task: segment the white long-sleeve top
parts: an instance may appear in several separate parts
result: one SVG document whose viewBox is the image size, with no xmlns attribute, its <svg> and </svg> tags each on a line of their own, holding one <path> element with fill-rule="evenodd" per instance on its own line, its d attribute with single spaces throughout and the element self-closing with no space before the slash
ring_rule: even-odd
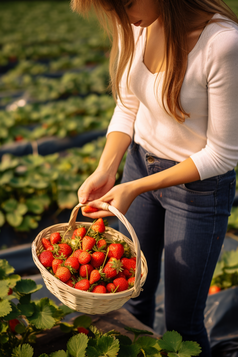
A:
<svg viewBox="0 0 238 357">
<path fill-rule="evenodd" d="M 191 115 L 183 124 L 179 123 L 162 108 L 161 91 L 164 72 L 159 73 L 159 78 L 158 96 L 154 90 L 158 82 L 155 83 L 156 75 L 151 73 L 143 62 L 146 39 L 146 28 L 133 28 L 136 45 L 134 58 L 129 79 L 129 90 L 126 85 L 126 70 L 121 82 L 121 94 L 126 107 L 118 100 L 114 113 L 108 128 L 107 134 L 114 131 L 126 133 L 145 149 L 159 157 L 180 162 L 190 157 L 195 164 L 202 179 L 225 173 L 236 166 L 238 159 L 238 25 L 231 22 L 221 22 L 208 24 L 203 31 L 197 43 L 188 56 L 188 64 L 181 91 L 181 102 L 183 109 Z M 218 13 L 213 18 L 223 18 Z"/>
</svg>

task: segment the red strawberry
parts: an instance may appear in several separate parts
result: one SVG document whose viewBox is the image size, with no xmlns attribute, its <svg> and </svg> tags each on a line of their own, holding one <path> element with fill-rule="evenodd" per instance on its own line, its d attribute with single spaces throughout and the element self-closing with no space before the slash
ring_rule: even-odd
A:
<svg viewBox="0 0 238 357">
<path fill-rule="evenodd" d="M 130 271 L 135 271 L 136 267 L 136 261 L 132 258 L 125 258 L 125 257 L 121 259 L 122 265 L 123 263 L 123 268 L 126 269 L 128 269 Z"/>
<path fill-rule="evenodd" d="M 68 257 L 65 262 L 64 264 L 66 267 L 70 267 L 75 270 L 78 270 L 80 265 L 78 259 L 75 257 Z"/>
<path fill-rule="evenodd" d="M 74 287 L 74 282 L 72 278 L 72 276 L 66 283 L 68 286 L 73 287 Z"/>
<path fill-rule="evenodd" d="M 90 251 L 92 249 L 96 242 L 95 238 L 87 236 L 85 236 L 82 241 L 82 246 L 83 250 L 86 250 L 84 251 L 88 250 Z"/>
<path fill-rule="evenodd" d="M 58 244 L 61 240 L 61 236 L 59 232 L 55 232 L 50 235 L 50 239 L 51 245 L 56 244 Z"/>
<path fill-rule="evenodd" d="M 127 280 L 129 285 L 129 288 L 133 287 L 135 282 L 135 277 L 132 277 Z"/>
<path fill-rule="evenodd" d="M 59 259 L 54 259 L 52 262 L 52 267 L 54 274 L 55 274 L 58 268 L 63 262 L 63 260 Z"/>
<path fill-rule="evenodd" d="M 113 280 L 113 282 L 117 289 L 117 292 L 121 292 L 122 291 L 127 290 L 129 285 L 127 280 L 124 278 L 117 278 Z"/>
<path fill-rule="evenodd" d="M 79 249 L 78 249 L 74 251 L 72 255 L 74 257 L 78 258 L 80 254 L 81 254 L 83 250 Z"/>
<path fill-rule="evenodd" d="M 106 278 L 113 278 L 118 274 L 121 269 L 122 264 L 121 264 L 120 260 L 116 260 L 118 259 L 111 257 L 108 262 L 105 266 L 103 270 L 103 271 L 106 275 Z"/>
<path fill-rule="evenodd" d="M 80 269 L 79 270 L 79 275 L 84 278 L 85 278 L 89 277 L 94 268 L 93 267 L 91 264 L 84 264 L 86 265 L 81 265 Z"/>
<path fill-rule="evenodd" d="M 88 335 L 89 331 L 89 330 L 83 327 L 78 327 L 77 329 L 79 333 L 82 333 Z"/>
<path fill-rule="evenodd" d="M 100 280 L 101 276 L 98 270 L 94 269 L 96 270 L 94 270 L 91 272 L 89 281 L 91 285 Z"/>
<path fill-rule="evenodd" d="M 59 266 L 55 274 L 56 277 L 63 282 L 67 282 L 71 277 L 71 274 L 69 269 L 65 267 Z"/>
<path fill-rule="evenodd" d="M 126 279 L 127 278 L 125 274 L 124 275 L 124 270 L 123 272 L 119 271 L 119 272 L 116 276 L 116 278 L 121 278 L 121 277 Z"/>
<path fill-rule="evenodd" d="M 102 248 L 106 249 L 107 245 L 107 243 L 105 239 L 100 239 L 97 243 L 97 248 L 99 249 L 101 248 L 104 249 Z"/>
<path fill-rule="evenodd" d="M 86 264 L 90 262 L 91 258 L 90 252 L 89 254 L 87 251 L 84 251 L 79 255 L 78 260 L 80 264 Z"/>
<path fill-rule="evenodd" d="M 124 248 L 122 244 L 118 243 L 113 243 L 109 245 L 108 254 L 109 259 L 111 257 L 115 257 L 113 258 L 119 259 L 123 256 L 124 252 Z"/>
<path fill-rule="evenodd" d="M 105 286 L 101 285 L 98 285 L 96 286 L 92 289 L 93 294 L 94 293 L 106 293 L 107 291 Z"/>
<path fill-rule="evenodd" d="M 90 288 L 90 284 L 88 279 L 83 279 L 79 281 L 75 284 L 75 286 L 74 287 L 79 290 L 87 291 Z"/>
<path fill-rule="evenodd" d="M 105 254 L 103 252 L 97 251 L 95 252 L 93 252 L 91 256 L 91 263 L 93 267 L 100 267 L 103 263 L 105 258 Z"/>
<path fill-rule="evenodd" d="M 58 244 L 59 250 L 58 249 L 57 254 L 56 256 L 58 257 L 62 255 L 66 258 L 71 255 L 72 251 L 72 249 L 68 244 L 64 243 L 60 243 Z"/>
<path fill-rule="evenodd" d="M 43 239 L 41 241 L 43 246 L 46 251 L 48 247 L 52 247 L 52 246 L 49 240 L 45 238 L 41 238 Z"/>
<path fill-rule="evenodd" d="M 113 293 L 115 291 L 116 287 L 113 283 L 108 283 L 106 287 L 107 292 L 109 293 Z"/>
<path fill-rule="evenodd" d="M 13 294 L 13 290 L 10 288 L 9 287 L 8 294 L 8 295 L 12 295 Z"/>
<path fill-rule="evenodd" d="M 105 227 L 104 222 L 102 218 L 99 218 L 96 222 L 92 224 L 91 228 L 95 231 L 101 233 L 103 233 L 105 231 Z"/>
<path fill-rule="evenodd" d="M 45 250 L 47 251 L 43 251 L 39 256 L 39 259 L 43 266 L 48 267 L 52 267 L 52 263 L 54 259 L 54 257 L 51 251 Z"/>
<path fill-rule="evenodd" d="M 49 245 L 46 250 L 53 251 L 54 251 L 54 247 L 55 246 Z"/>
<path fill-rule="evenodd" d="M 93 207 L 87 205 L 87 207 L 86 205 L 83 209 L 84 213 L 91 213 L 96 212 L 99 210 L 97 208 Z"/>
<path fill-rule="evenodd" d="M 19 324 L 20 324 L 19 320 L 17 319 L 12 319 L 10 320 L 9 321 L 9 326 L 12 332 L 16 332 L 15 329 L 15 327 Z"/>
<path fill-rule="evenodd" d="M 85 236 L 86 232 L 86 228 L 84 227 L 80 227 L 76 229 L 75 229 L 71 238 L 72 239 L 78 238 L 82 239 Z"/>
<path fill-rule="evenodd" d="M 128 269 L 124 269 L 123 272 L 123 273 L 127 279 L 133 276 L 135 272 L 134 273 L 134 269 L 133 271 L 129 271 Z"/>
</svg>

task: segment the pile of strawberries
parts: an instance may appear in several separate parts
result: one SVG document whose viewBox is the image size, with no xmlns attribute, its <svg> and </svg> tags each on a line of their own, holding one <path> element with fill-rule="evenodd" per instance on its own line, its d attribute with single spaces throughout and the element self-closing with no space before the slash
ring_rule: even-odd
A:
<svg viewBox="0 0 238 357">
<path fill-rule="evenodd" d="M 65 238 L 58 232 L 52 233 L 49 239 L 42 238 L 43 249 L 39 255 L 39 259 L 43 266 L 47 268 L 55 277 L 71 287 L 80 290 L 96 293 L 114 293 L 123 291 L 133 287 L 135 280 L 136 257 L 131 257 L 130 247 L 125 241 L 108 241 L 103 234 L 105 231 L 105 223 L 101 217 L 93 222 L 89 228 L 81 225 L 75 230 L 70 238 Z"/>
</svg>

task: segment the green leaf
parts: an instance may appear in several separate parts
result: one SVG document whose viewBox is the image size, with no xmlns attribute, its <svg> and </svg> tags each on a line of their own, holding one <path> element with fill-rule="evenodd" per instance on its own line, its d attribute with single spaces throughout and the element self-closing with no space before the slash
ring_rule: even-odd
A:
<svg viewBox="0 0 238 357">
<path fill-rule="evenodd" d="M 50 357 L 69 357 L 68 350 L 66 353 L 64 350 L 61 350 L 54 352 L 50 354 Z"/>
<path fill-rule="evenodd" d="M 59 191 L 57 201 L 58 204 L 61 209 L 71 209 L 77 204 L 78 200 L 76 193 L 74 192 Z"/>
<path fill-rule="evenodd" d="M 4 259 L 0 259 L 0 279 L 2 279 L 6 276 L 14 272 L 15 270 L 8 262 L 8 261 Z"/>
<path fill-rule="evenodd" d="M 44 210 L 44 206 L 42 202 L 39 202 L 37 198 L 31 198 L 26 200 L 26 205 L 28 209 L 28 211 L 32 212 L 36 214 L 41 214 Z"/>
<path fill-rule="evenodd" d="M 16 209 L 18 205 L 18 204 L 17 200 L 16 200 L 12 198 L 11 198 L 6 201 L 2 203 L 2 208 L 7 212 L 14 212 Z"/>
<path fill-rule="evenodd" d="M 158 340 L 147 336 L 141 336 L 143 337 L 139 337 L 136 341 L 135 344 L 137 344 L 140 348 L 142 350 L 146 353 L 146 356 L 157 356 L 159 351 L 161 350 L 161 349 L 158 343 Z"/>
<path fill-rule="evenodd" d="M 27 215 L 23 217 L 23 222 L 22 220 L 21 226 L 20 224 L 17 228 L 18 231 L 28 231 L 32 229 L 34 229 L 38 227 L 38 223 L 36 219 L 36 217 L 33 217 L 29 215 Z"/>
<path fill-rule="evenodd" d="M 174 331 L 168 331 L 163 335 L 162 339 L 159 340 L 158 343 L 161 349 L 163 349 L 169 352 L 177 352 L 179 349 L 181 345 L 182 341 L 182 337 L 178 332 Z"/>
<path fill-rule="evenodd" d="M 67 348 L 71 356 L 72 355 L 74 357 L 85 357 L 86 353 L 86 350 L 88 342 L 88 337 L 84 334 L 78 334 L 69 339 L 68 343 L 67 344 Z"/>
<path fill-rule="evenodd" d="M 20 312 L 16 306 L 12 303 L 10 302 L 11 311 L 5 316 L 4 317 L 5 320 L 8 321 L 12 319 L 16 318 L 20 316 Z M 5 301 L 7 300 L 2 300 Z"/>
<path fill-rule="evenodd" d="M 8 295 L 9 287 L 8 281 L 6 280 L 0 280 L 0 298 L 2 298 Z"/>
<path fill-rule="evenodd" d="M 10 186 L 17 189 L 18 188 L 24 188 L 28 186 L 29 184 L 29 179 L 25 177 L 24 178 L 22 177 L 12 177 L 10 181 L 9 182 Z"/>
<path fill-rule="evenodd" d="M 16 287 L 17 291 L 21 294 L 31 294 L 41 289 L 42 287 L 42 285 L 37 285 L 34 280 L 28 279 L 21 279 L 23 280 L 18 281 L 16 285 Z"/>
<path fill-rule="evenodd" d="M 35 303 L 33 302 L 26 304 L 18 304 L 18 307 L 21 312 L 21 314 L 27 316 L 25 317 L 29 317 L 32 316 L 35 311 Z"/>
<path fill-rule="evenodd" d="M 82 327 L 87 328 L 92 324 L 92 320 L 90 316 L 85 315 L 81 315 L 81 316 L 76 317 L 73 323 L 74 325 L 74 327 Z"/>
<path fill-rule="evenodd" d="M 71 332 L 74 328 L 74 326 L 68 323 L 64 322 L 65 323 L 60 323 L 60 328 L 62 332 L 67 333 Z"/>
<path fill-rule="evenodd" d="M 23 345 L 16 347 L 13 349 L 13 353 L 12 353 L 11 357 L 32 357 L 33 355 L 33 348 L 28 344 L 23 344 Z"/>
<path fill-rule="evenodd" d="M 97 345 L 94 347 L 90 346 L 88 347 L 87 352 L 88 357 L 115 357 L 118 355 L 119 347 L 119 340 L 109 336 L 101 336 L 97 341 Z"/>
<path fill-rule="evenodd" d="M 15 286 L 17 282 L 17 281 L 21 280 L 21 276 L 16 274 L 13 274 L 9 276 L 5 279 L 8 283 L 10 288 L 16 287 Z"/>
<path fill-rule="evenodd" d="M 135 336 L 135 339 L 141 334 L 153 335 L 154 334 L 150 331 L 146 330 L 142 330 L 129 327 L 128 326 L 124 326 L 124 328 L 128 331 L 133 332 Z"/>
<path fill-rule="evenodd" d="M 26 328 L 25 326 L 20 323 L 17 325 L 16 324 L 15 331 L 19 334 L 23 334 L 25 332 Z"/>
<path fill-rule="evenodd" d="M 118 357 L 137 357 L 140 351 L 140 347 L 137 345 L 136 344 L 132 345 L 126 345 L 120 344 L 120 349 L 118 355 Z"/>
<path fill-rule="evenodd" d="M 7 170 L 15 168 L 19 163 L 19 160 L 15 158 L 13 159 L 9 154 L 9 157 L 5 160 L 0 163 L 0 172 L 3 172 Z"/>
<path fill-rule="evenodd" d="M 4 300 L 0 301 L 0 317 L 3 317 L 8 315 L 12 310 L 10 302 L 7 300 Z"/>
<path fill-rule="evenodd" d="M 74 312 L 75 312 L 74 310 L 63 304 L 61 306 L 60 304 L 58 308 L 63 311 L 63 315 L 65 316 Z"/>
<path fill-rule="evenodd" d="M 11 225 L 9 226 L 15 227 L 19 226 L 22 223 L 23 219 L 22 215 L 17 214 L 19 213 L 11 212 L 13 213 L 8 213 L 6 214 L 6 218 L 7 222 Z"/>
<path fill-rule="evenodd" d="M 8 323 L 4 322 L 0 322 L 0 334 L 1 334 L 7 331 L 8 327 L 9 327 Z"/>
<path fill-rule="evenodd" d="M 0 213 L 0 227 L 2 227 L 4 225 L 5 221 L 5 216 L 1 210 Z"/>
<path fill-rule="evenodd" d="M 1 334 L 0 337 L 0 344 L 6 344 L 9 340 L 9 338 L 7 334 Z"/>
<path fill-rule="evenodd" d="M 200 345 L 196 342 L 190 341 L 183 341 L 178 353 L 179 355 L 179 357 L 195 356 L 199 356 L 200 352 L 201 354 L 201 349 Z"/>
<path fill-rule="evenodd" d="M 33 315 L 29 317 L 28 318 L 29 322 L 33 324 L 38 329 L 51 329 L 55 324 L 55 320 L 52 316 L 56 310 L 53 306 L 49 305 L 49 300 L 48 298 L 44 298 L 39 301 L 35 307 L 35 311 Z"/>
<path fill-rule="evenodd" d="M 28 210 L 27 206 L 25 204 L 21 203 L 19 203 L 17 207 L 17 211 L 20 215 L 24 215 Z"/>
</svg>

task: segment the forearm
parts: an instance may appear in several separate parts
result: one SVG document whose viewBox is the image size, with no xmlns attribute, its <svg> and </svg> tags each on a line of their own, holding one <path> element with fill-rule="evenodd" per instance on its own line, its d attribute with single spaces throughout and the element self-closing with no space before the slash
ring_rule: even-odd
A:
<svg viewBox="0 0 238 357">
<path fill-rule="evenodd" d="M 194 163 L 190 157 L 184 161 L 170 168 L 158 173 L 136 180 L 129 183 L 131 185 L 130 189 L 135 193 L 135 197 L 144 192 L 151 191 L 168 187 L 199 180 L 200 178 L 198 171 Z"/>
<path fill-rule="evenodd" d="M 116 175 L 117 170 L 124 155 L 131 141 L 131 140 L 130 136 L 124 133 L 120 132 L 110 132 L 112 133 L 108 134 L 106 144 L 100 159 L 98 167 L 99 170 L 104 170 L 109 172 L 113 175 Z"/>
</svg>

